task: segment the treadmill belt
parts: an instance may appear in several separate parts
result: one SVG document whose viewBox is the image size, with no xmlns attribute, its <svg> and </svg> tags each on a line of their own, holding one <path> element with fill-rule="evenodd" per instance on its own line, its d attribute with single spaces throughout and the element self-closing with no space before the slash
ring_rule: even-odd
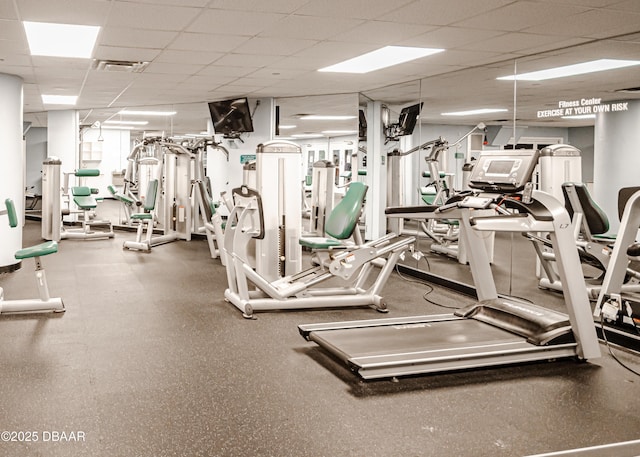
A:
<svg viewBox="0 0 640 457">
<path fill-rule="evenodd" d="M 539 346 L 530 343 L 524 338 L 489 324 L 471 319 L 441 321 L 417 320 L 413 322 L 393 322 L 386 325 L 380 323 L 360 326 L 348 326 L 344 328 L 308 329 L 307 339 L 314 342 L 344 362 L 364 379 L 369 379 L 500 365 L 538 360 L 545 360 L 575 356 L 575 343 Z"/>
<path fill-rule="evenodd" d="M 357 358 L 401 353 L 432 352 L 460 349 L 478 345 L 522 342 L 523 338 L 479 321 L 468 319 L 442 322 L 424 322 L 376 327 L 366 327 L 354 329 L 341 329 L 324 331 L 311 335 L 311 339 L 315 341 L 319 338 L 331 346 L 338 348 L 351 358 Z"/>
</svg>

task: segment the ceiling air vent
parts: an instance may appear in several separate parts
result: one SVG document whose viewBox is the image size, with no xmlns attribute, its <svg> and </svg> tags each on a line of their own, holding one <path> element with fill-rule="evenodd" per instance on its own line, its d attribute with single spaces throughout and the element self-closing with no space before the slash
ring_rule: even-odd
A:
<svg viewBox="0 0 640 457">
<path fill-rule="evenodd" d="M 143 71 L 150 62 L 134 61 L 104 60 L 94 60 L 93 65 L 93 69 L 100 71 L 115 72 L 120 72 L 139 73 Z"/>
</svg>

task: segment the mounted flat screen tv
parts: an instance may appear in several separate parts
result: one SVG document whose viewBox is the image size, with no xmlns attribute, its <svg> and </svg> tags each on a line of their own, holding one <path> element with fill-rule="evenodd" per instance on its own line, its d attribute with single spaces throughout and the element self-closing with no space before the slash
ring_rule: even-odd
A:
<svg viewBox="0 0 640 457">
<path fill-rule="evenodd" d="M 240 134 L 254 131 L 248 102 L 247 98 L 236 98 L 228 100 L 209 102 L 208 105 L 215 133 L 222 134 L 226 138 L 239 138 Z"/>
<path fill-rule="evenodd" d="M 423 104 L 419 103 L 408 107 L 403 108 L 399 116 L 398 127 L 398 131 L 397 136 L 402 136 L 411 135 L 413 132 L 420 114 L 421 109 Z"/>
<path fill-rule="evenodd" d="M 359 110 L 359 130 L 358 128 L 359 136 L 359 141 L 366 141 L 367 137 L 367 123 L 365 114 L 364 110 Z"/>
</svg>

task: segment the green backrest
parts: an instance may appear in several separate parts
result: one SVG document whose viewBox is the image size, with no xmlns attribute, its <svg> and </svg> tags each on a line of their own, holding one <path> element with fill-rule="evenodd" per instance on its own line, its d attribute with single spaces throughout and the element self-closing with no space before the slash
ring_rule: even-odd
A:
<svg viewBox="0 0 640 457">
<path fill-rule="evenodd" d="M 10 227 L 14 228 L 18 226 L 18 221 L 14 202 L 9 198 L 5 199 L 5 204 Z"/>
<path fill-rule="evenodd" d="M 200 192 L 200 194 L 205 201 L 204 202 L 205 217 L 207 221 L 210 221 L 212 217 L 216 213 L 216 209 L 213 200 L 210 198 L 204 182 L 200 181 L 198 184 Z"/>
<path fill-rule="evenodd" d="M 349 238 L 352 234 L 357 224 L 368 188 L 367 185 L 361 182 L 352 182 L 349 187 L 342 200 L 334 208 L 325 222 L 325 232 L 332 237 L 341 240 Z"/>
<path fill-rule="evenodd" d="M 143 207 L 145 211 L 151 211 L 155 209 L 156 200 L 158 187 L 158 181 L 159 180 L 155 179 L 150 181 L 147 188 L 147 192 L 145 202 Z"/>
<path fill-rule="evenodd" d="M 79 169 L 75 171 L 75 176 L 80 177 L 95 177 L 100 175 L 100 170 L 98 169 Z"/>
<path fill-rule="evenodd" d="M 88 187 L 84 186 L 74 186 L 76 187 L 72 187 L 72 195 L 75 196 L 90 196 L 92 193 L 92 189 Z"/>
</svg>

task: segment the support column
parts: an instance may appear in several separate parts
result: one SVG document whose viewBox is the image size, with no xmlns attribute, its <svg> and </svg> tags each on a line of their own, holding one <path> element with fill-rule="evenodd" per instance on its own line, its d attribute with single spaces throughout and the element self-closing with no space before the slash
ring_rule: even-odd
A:
<svg viewBox="0 0 640 457">
<path fill-rule="evenodd" d="M 595 123 L 594 154 L 594 199 L 607 215 L 610 222 L 610 233 L 617 233 L 619 227 L 618 210 L 618 192 L 620 188 L 638 186 L 640 182 L 637 171 L 640 167 L 640 154 L 638 154 L 638 146 L 640 142 L 640 99 L 622 103 L 628 103 L 628 111 L 614 111 L 597 114 Z"/>
<path fill-rule="evenodd" d="M 47 112 L 48 124 L 47 134 L 48 148 L 47 152 L 49 157 L 57 157 L 62 163 L 62 171 L 67 172 L 75 170 L 79 165 L 79 118 L 78 111 L 74 110 L 61 110 Z"/>
<path fill-rule="evenodd" d="M 367 201 L 365 209 L 366 224 L 365 229 L 365 240 L 373 240 L 379 238 L 386 234 L 387 223 L 384 211 L 386 207 L 387 174 L 386 163 L 386 154 L 383 149 L 384 139 L 384 133 L 381 113 L 382 103 L 378 101 L 369 101 L 367 105 L 367 117 L 368 121 L 367 140 L 367 171 L 366 182 L 369 187 L 367 195 Z"/>
<path fill-rule="evenodd" d="M 23 80 L 16 75 L 0 74 L 0 137 L 3 141 L 0 150 L 0 210 L 5 210 L 5 199 L 11 198 L 15 204 L 18 221 L 22 221 L 24 212 L 24 173 L 23 122 Z M 11 229 L 6 215 L 0 217 L 0 272 L 9 271 L 20 268 L 20 262 L 15 259 L 14 253 L 22 247 L 22 225 Z"/>
</svg>

